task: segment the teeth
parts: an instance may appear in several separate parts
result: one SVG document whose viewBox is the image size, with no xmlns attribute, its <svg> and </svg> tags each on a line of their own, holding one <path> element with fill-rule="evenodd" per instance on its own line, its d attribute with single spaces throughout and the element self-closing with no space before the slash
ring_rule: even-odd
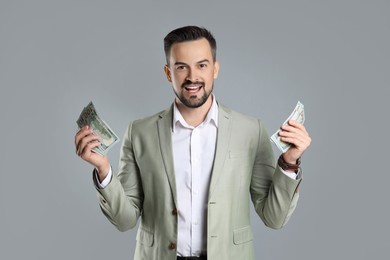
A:
<svg viewBox="0 0 390 260">
<path fill-rule="evenodd" d="M 195 90 L 200 88 L 202 86 L 197 86 L 195 87 L 185 87 L 186 89 L 191 90 Z"/>
</svg>

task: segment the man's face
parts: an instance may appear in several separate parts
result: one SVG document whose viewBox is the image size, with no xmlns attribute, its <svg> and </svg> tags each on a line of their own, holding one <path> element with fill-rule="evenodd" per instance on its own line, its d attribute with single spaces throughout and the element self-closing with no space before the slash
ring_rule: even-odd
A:
<svg viewBox="0 0 390 260">
<path fill-rule="evenodd" d="M 198 40 L 172 44 L 169 60 L 169 65 L 165 66 L 164 70 L 167 76 L 168 81 L 172 83 L 173 89 L 179 101 L 187 107 L 192 108 L 196 108 L 202 106 L 209 98 L 212 92 L 214 79 L 216 79 L 218 75 L 219 66 L 218 62 L 214 62 L 213 60 L 211 48 L 207 40 L 203 38 Z"/>
</svg>

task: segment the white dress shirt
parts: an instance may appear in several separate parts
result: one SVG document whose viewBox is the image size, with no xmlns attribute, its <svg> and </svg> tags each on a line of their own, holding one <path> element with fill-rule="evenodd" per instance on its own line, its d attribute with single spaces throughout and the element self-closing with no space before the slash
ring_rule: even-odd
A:
<svg viewBox="0 0 390 260">
<path fill-rule="evenodd" d="M 176 188 L 178 204 L 178 227 L 177 254 L 180 256 L 199 256 L 203 253 L 206 253 L 207 245 L 207 207 L 208 193 L 215 152 L 218 122 L 218 107 L 214 97 L 212 105 L 204 121 L 198 127 L 192 127 L 185 122 L 175 103 L 173 114 L 172 144 L 176 182 Z"/>
</svg>

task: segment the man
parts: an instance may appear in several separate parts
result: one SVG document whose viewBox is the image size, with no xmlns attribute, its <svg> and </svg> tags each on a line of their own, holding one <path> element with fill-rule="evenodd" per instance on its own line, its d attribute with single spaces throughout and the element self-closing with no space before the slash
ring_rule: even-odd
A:
<svg viewBox="0 0 390 260">
<path fill-rule="evenodd" d="M 281 129 L 280 135 L 283 141 L 292 143 L 291 148 L 279 158 L 279 165 L 275 165 L 273 151 L 266 130 L 260 120 L 237 113 L 219 103 L 212 93 L 214 81 L 218 76 L 219 64 L 216 58 L 216 41 L 208 30 L 193 26 L 188 26 L 171 31 L 164 40 L 167 63 L 163 69 L 177 96 L 171 107 L 153 116 L 131 122 L 125 134 L 121 150 L 118 176 L 112 173 L 108 158 L 92 152 L 91 149 L 99 145 L 99 140 L 87 126 L 81 129 L 75 136 L 76 152 L 81 158 L 94 166 L 94 180 L 103 213 L 121 232 L 134 227 L 141 216 L 141 221 L 138 232 L 134 259 L 200 259 L 233 259 L 254 259 L 253 235 L 250 223 L 250 196 L 257 213 L 267 226 L 277 229 L 285 225 L 296 206 L 301 172 L 299 168 L 299 159 L 310 143 L 310 138 L 303 125 L 292 121 Z"/>
</svg>

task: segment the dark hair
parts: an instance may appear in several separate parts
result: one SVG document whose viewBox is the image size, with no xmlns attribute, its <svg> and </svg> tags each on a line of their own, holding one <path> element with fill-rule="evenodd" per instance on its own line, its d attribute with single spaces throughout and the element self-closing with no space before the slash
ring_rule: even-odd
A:
<svg viewBox="0 0 390 260">
<path fill-rule="evenodd" d="M 213 61 L 216 61 L 216 52 L 217 48 L 215 39 L 209 30 L 195 26 L 187 26 L 178 28 L 168 33 L 164 39 L 164 49 L 166 57 L 167 63 L 169 65 L 169 59 L 171 48 L 174 43 L 178 43 L 188 41 L 192 41 L 204 38 L 209 42 L 212 51 Z"/>
</svg>

